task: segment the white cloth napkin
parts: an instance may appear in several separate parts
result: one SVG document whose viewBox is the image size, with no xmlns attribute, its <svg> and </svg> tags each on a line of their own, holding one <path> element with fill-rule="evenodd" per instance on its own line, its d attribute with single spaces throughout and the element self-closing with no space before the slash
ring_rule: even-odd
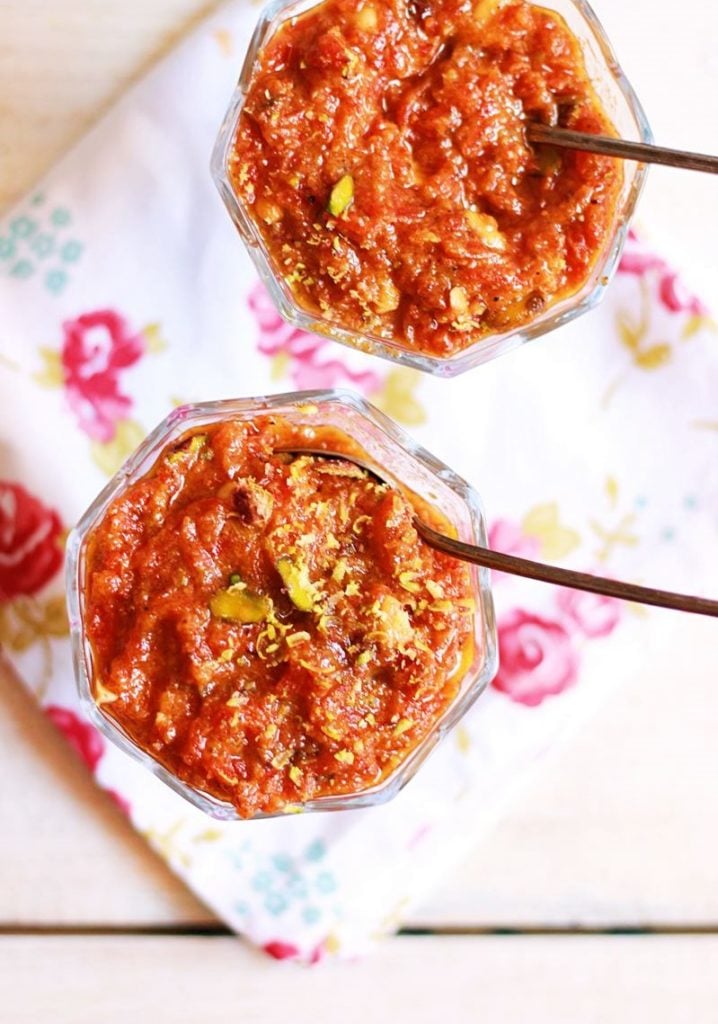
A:
<svg viewBox="0 0 718 1024">
<path fill-rule="evenodd" d="M 208 176 L 208 157 L 257 13 L 238 1 L 210 20 L 125 98 L 0 225 L 0 641 L 21 676 L 139 830 L 195 892 L 230 925 L 276 956 L 315 960 L 328 953 L 354 954 L 400 921 L 408 908 L 463 857 L 568 726 L 583 720 L 611 688 L 639 672 L 650 686 L 652 630 L 669 635 L 677 618 L 501 577 L 495 585 L 502 663 L 496 683 L 396 800 L 380 809 L 223 825 L 204 817 L 96 734 L 79 716 L 66 635 L 60 570 L 62 537 L 129 451 L 177 402 L 340 384 L 356 388 L 412 430 L 420 441 L 475 484 L 485 498 L 495 546 L 686 591 L 715 593 L 718 522 L 718 353 L 713 325 L 699 301 L 685 293 L 672 269 L 633 240 L 603 307 L 563 330 L 452 382 L 429 379 L 298 332 L 281 322 L 266 298 Z"/>
</svg>

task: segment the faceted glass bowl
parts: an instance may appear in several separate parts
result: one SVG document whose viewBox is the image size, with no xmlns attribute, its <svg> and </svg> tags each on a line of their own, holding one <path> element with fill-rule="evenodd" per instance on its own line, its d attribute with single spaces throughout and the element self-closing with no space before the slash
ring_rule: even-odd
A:
<svg viewBox="0 0 718 1024">
<path fill-rule="evenodd" d="M 229 419 L 248 420 L 274 412 L 299 425 L 325 425 L 341 430 L 361 446 L 367 459 L 387 481 L 414 493 L 440 511 L 452 523 L 460 540 L 486 545 L 486 527 L 478 494 L 449 468 L 417 444 L 382 413 L 352 392 L 336 390 L 307 392 L 188 405 L 175 410 L 145 440 L 93 502 L 71 534 L 67 543 L 66 582 L 74 667 L 80 699 L 89 718 L 105 736 L 195 806 L 214 817 L 227 820 L 239 819 L 235 807 L 185 783 L 139 747 L 93 696 L 94 661 L 84 624 L 88 540 L 111 503 L 130 485 L 147 474 L 165 449 L 192 429 Z M 456 697 L 422 742 L 410 751 L 402 763 L 376 786 L 349 794 L 322 797 L 300 805 L 294 805 L 279 813 L 360 808 L 390 800 L 413 776 L 436 744 L 479 697 L 498 669 L 496 630 L 488 570 L 470 566 L 472 593 L 477 606 L 473 616 L 474 657 L 466 669 Z"/>
<path fill-rule="evenodd" d="M 239 80 L 218 135 L 211 160 L 211 172 L 218 190 L 278 311 L 288 322 L 304 330 L 331 338 L 343 344 L 438 376 L 453 377 L 575 319 L 599 303 L 618 264 L 646 174 L 645 165 L 624 161 L 622 189 L 616 205 L 614 226 L 587 281 L 579 291 L 545 309 L 528 324 L 511 331 L 487 336 L 463 351 L 444 358 L 415 352 L 407 346 L 344 327 L 299 305 L 281 271 L 273 261 L 247 207 L 233 189 L 229 174 L 229 158 L 244 103 L 261 50 L 282 23 L 316 6 L 316 0 L 272 0 L 262 11 L 247 53 Z M 619 64 L 601 24 L 586 0 L 543 0 L 539 5 L 560 15 L 581 44 L 589 76 L 603 106 L 620 136 L 626 140 L 652 142 L 652 135 L 643 108 Z"/>
</svg>

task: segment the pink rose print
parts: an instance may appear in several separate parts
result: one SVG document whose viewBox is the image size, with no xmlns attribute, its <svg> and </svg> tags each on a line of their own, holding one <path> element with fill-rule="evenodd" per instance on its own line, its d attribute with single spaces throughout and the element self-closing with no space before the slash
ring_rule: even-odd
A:
<svg viewBox="0 0 718 1024">
<path fill-rule="evenodd" d="M 578 656 L 573 646 L 568 631 L 558 622 L 548 620 L 531 613 L 516 609 L 503 618 L 498 627 L 500 667 L 492 685 L 515 701 L 529 707 L 539 706 L 547 697 L 559 694 L 577 681 Z"/>
<path fill-rule="evenodd" d="M 62 529 L 60 518 L 56 511 L 46 506 L 19 484 L 0 481 L 0 603 L 22 595 L 28 596 L 37 592 L 52 578 L 61 566 L 63 557 L 59 540 Z"/>
<path fill-rule="evenodd" d="M 560 589 L 557 596 L 557 603 L 562 612 L 573 622 L 584 635 L 590 638 L 604 637 L 612 633 L 622 618 L 622 607 L 620 602 L 613 598 L 575 590 Z"/>
<path fill-rule="evenodd" d="M 378 375 L 370 371 L 354 371 L 339 359 L 322 359 L 322 353 L 330 343 L 328 340 L 301 330 L 285 322 L 276 310 L 262 283 L 258 283 L 248 297 L 248 304 L 254 315 L 260 330 L 258 345 L 259 351 L 272 358 L 283 354 L 289 357 L 291 378 L 297 389 L 329 388 L 348 383 L 368 395 L 380 388 L 382 382 Z"/>
<path fill-rule="evenodd" d="M 508 520 L 498 519 L 492 523 L 489 529 L 489 547 L 496 551 L 531 559 L 536 557 L 540 550 L 540 543 L 538 538 L 526 536 L 519 525 Z M 507 578 L 507 574 L 493 570 L 491 580 L 495 583 L 502 579 Z"/>
<path fill-rule="evenodd" d="M 658 278 L 658 297 L 664 308 L 673 313 L 688 313 L 694 316 L 708 316 L 708 309 L 698 297 L 689 292 L 679 278 L 677 273 L 660 257 L 642 248 L 637 240 L 635 235 L 632 231 L 629 235 L 629 244 L 622 256 L 618 269 L 619 273 L 632 275 L 642 278 L 655 271 Z"/>
<path fill-rule="evenodd" d="M 140 359 L 147 347 L 142 334 L 132 334 L 124 317 L 111 310 L 98 310 L 80 316 L 63 324 L 64 337 L 61 352 L 61 357 L 66 395 L 81 429 L 96 441 L 107 442 L 114 439 L 117 421 L 126 419 L 131 408 L 131 399 L 119 390 L 120 373 Z"/>
<path fill-rule="evenodd" d="M 277 960 L 292 959 L 297 959 L 300 955 L 300 951 L 298 947 L 290 943 L 280 940 L 272 940 L 263 945 L 263 950 L 272 957 Z"/>
<path fill-rule="evenodd" d="M 66 708 L 55 705 L 48 705 L 44 710 L 53 723 L 65 736 L 68 741 L 88 767 L 90 771 L 94 773 L 105 749 L 104 739 L 96 729 L 73 712 Z"/>
<path fill-rule="evenodd" d="M 708 316 L 708 310 L 698 297 L 688 292 L 676 273 L 667 269 L 661 279 L 659 287 L 659 297 L 665 308 L 676 313 L 685 312 L 695 316 Z"/>
<path fill-rule="evenodd" d="M 131 812 L 131 807 L 128 801 L 119 793 L 113 789 L 106 789 L 105 791 L 112 801 L 113 801 L 123 814 L 129 817 Z"/>
</svg>

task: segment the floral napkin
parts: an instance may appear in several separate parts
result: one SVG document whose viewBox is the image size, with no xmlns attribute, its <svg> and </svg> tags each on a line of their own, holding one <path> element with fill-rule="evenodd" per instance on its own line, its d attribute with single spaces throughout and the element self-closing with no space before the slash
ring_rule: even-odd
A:
<svg viewBox="0 0 718 1024">
<path fill-rule="evenodd" d="M 497 548 L 692 592 L 715 593 L 718 531 L 718 351 L 714 326 L 701 302 L 687 293 L 673 269 L 633 238 L 602 308 L 546 338 L 451 382 L 431 379 L 302 333 L 279 320 L 210 182 L 207 160 L 257 13 L 241 1 L 224 8 L 139 85 L 0 224 L 0 639 L 6 656 L 103 786 L 178 875 L 227 923 L 275 956 L 314 961 L 327 954 L 351 955 L 399 924 L 409 907 L 464 856 L 551 747 L 623 681 L 639 672 L 650 686 L 652 632 L 670 636 L 680 618 L 504 577 L 494 580 L 502 664 L 493 686 L 395 801 L 371 810 L 238 823 L 217 823 L 196 811 L 99 736 L 81 716 L 73 682 L 60 573 L 64 534 L 135 445 L 178 402 L 338 385 L 353 387 L 414 432 L 419 440 L 477 486 L 488 507 L 492 541 Z"/>
</svg>

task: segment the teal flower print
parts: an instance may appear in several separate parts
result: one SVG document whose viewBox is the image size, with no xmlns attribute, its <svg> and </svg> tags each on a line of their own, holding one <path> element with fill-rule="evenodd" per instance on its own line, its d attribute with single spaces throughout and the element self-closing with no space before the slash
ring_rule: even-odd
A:
<svg viewBox="0 0 718 1024">
<path fill-rule="evenodd" d="M 38 258 L 43 259 L 50 255 L 54 248 L 55 243 L 52 235 L 45 233 L 41 233 L 36 236 L 31 243 L 30 247 L 33 252 Z"/>
<path fill-rule="evenodd" d="M 19 216 L 10 223 L 10 228 L 11 234 L 18 238 L 25 239 L 30 237 L 37 229 L 37 223 L 27 216 Z"/>
<path fill-rule="evenodd" d="M 63 261 L 68 262 L 75 262 L 79 260 L 83 251 L 83 245 L 75 240 L 70 240 L 64 244 L 60 250 L 60 256 Z"/>
<path fill-rule="evenodd" d="M 16 253 L 16 246 L 15 241 L 11 238 L 5 236 L 0 238 L 0 260 L 5 261 L 12 259 Z"/>
<path fill-rule="evenodd" d="M 22 279 L 28 279 L 34 272 L 34 267 L 32 263 L 27 260 L 18 260 L 11 269 L 10 275 Z"/>
<path fill-rule="evenodd" d="M 68 275 L 63 269 L 52 269 L 46 275 L 45 280 L 45 284 L 48 290 L 54 294 L 59 294 L 65 287 L 68 281 Z"/>
<path fill-rule="evenodd" d="M 51 223 L 56 227 L 64 227 L 70 224 L 71 220 L 71 216 L 68 210 L 62 207 L 55 208 L 50 216 Z"/>
</svg>

